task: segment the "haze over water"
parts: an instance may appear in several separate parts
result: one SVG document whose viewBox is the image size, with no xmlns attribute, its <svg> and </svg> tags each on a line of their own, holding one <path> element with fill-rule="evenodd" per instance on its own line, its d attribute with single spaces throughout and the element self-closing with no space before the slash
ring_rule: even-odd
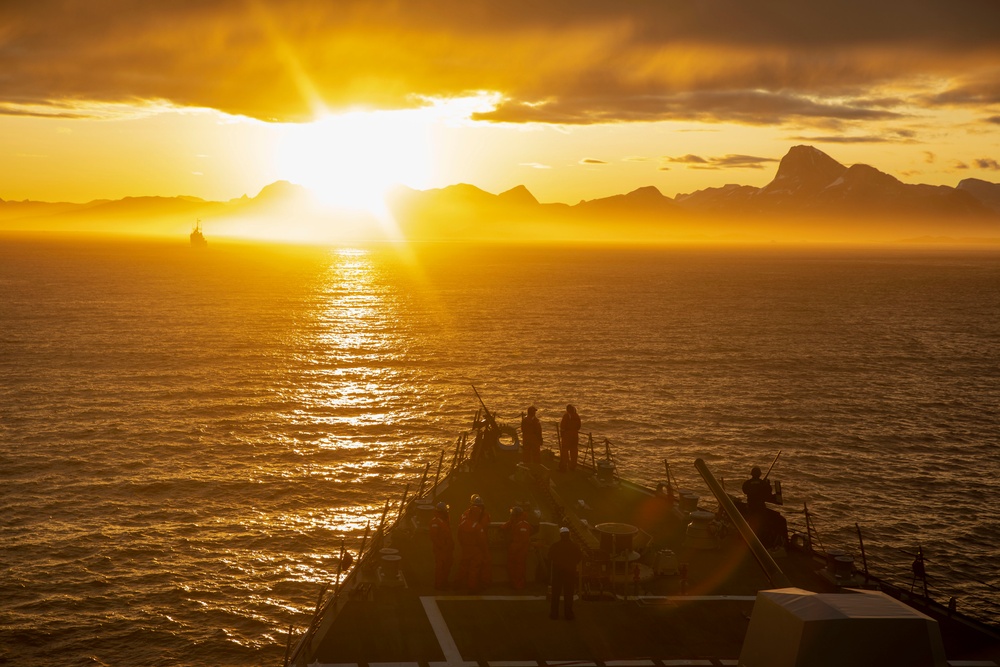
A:
<svg viewBox="0 0 1000 667">
<path fill-rule="evenodd" d="M 986 598 L 971 609 L 995 620 L 1000 551 L 1000 256 L 991 252 L 900 250 L 515 249 L 459 247 L 367 250 L 212 244 L 204 253 L 170 243 L 63 241 L 5 238 L 0 245 L 0 556 L 0 660 L 18 664 L 103 665 L 280 665 L 287 626 L 308 624 L 321 583 L 331 582 L 342 535 L 355 550 L 365 525 L 455 439 L 478 407 L 469 384 L 474 382 L 491 408 L 513 422 L 528 404 L 538 405 L 548 447 L 565 403 L 577 404 L 587 433 L 612 440 L 624 476 L 653 484 L 662 479 L 664 457 L 683 485 L 708 495 L 691 463 L 699 455 L 734 491 L 753 463 L 766 467 L 781 449 L 772 477 L 782 479 L 788 511 L 808 503 L 826 545 L 855 548 L 854 521 L 861 523 L 873 570 L 909 583 L 909 551 L 924 547 L 936 597 Z"/>
</svg>

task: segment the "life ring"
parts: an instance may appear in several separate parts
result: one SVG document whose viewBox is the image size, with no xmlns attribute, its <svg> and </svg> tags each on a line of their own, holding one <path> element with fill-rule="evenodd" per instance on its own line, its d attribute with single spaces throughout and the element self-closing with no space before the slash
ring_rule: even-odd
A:
<svg viewBox="0 0 1000 667">
<path fill-rule="evenodd" d="M 790 543 L 792 547 L 798 550 L 806 550 L 806 546 L 807 542 L 806 538 L 803 534 L 799 533 L 794 533 L 791 538 Z"/>
<path fill-rule="evenodd" d="M 498 428 L 495 435 L 497 447 L 504 451 L 518 451 L 520 447 L 519 439 L 517 429 L 512 426 L 505 425 Z"/>
</svg>

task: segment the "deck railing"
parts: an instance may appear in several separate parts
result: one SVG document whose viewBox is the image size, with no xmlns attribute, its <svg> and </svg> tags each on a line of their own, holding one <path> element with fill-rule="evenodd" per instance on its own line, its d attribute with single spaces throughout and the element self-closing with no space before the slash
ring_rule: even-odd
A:
<svg viewBox="0 0 1000 667">
<path fill-rule="evenodd" d="M 852 572 L 863 578 L 865 585 L 874 587 L 915 606 L 924 606 L 945 614 L 955 614 L 961 604 L 963 614 L 973 621 L 995 629 L 1000 612 L 1000 587 L 972 578 L 965 578 L 969 583 L 964 587 L 948 582 L 935 572 L 940 563 L 926 553 L 920 544 L 914 549 L 904 549 L 881 540 L 875 531 L 863 531 L 859 524 L 855 524 L 856 544 L 848 543 L 825 546 L 818 528 L 818 517 L 805 503 L 799 518 L 788 518 L 788 527 L 794 546 L 812 553 L 818 561 L 829 562 L 830 558 L 841 554 L 854 558 Z M 796 516 L 786 509 L 786 518 Z"/>
</svg>

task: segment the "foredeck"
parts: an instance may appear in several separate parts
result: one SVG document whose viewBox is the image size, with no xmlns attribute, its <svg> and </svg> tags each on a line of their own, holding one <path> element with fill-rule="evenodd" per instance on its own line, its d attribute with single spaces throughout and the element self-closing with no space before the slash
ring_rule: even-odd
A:
<svg viewBox="0 0 1000 667">
<path fill-rule="evenodd" d="M 495 526 L 507 519 L 510 506 L 521 505 L 541 524 L 570 524 L 576 533 L 606 522 L 625 523 L 641 530 L 643 572 L 636 582 L 632 563 L 614 576 L 584 583 L 574 608 L 575 620 L 550 619 L 544 568 L 539 567 L 552 534 L 540 529 L 529 563 L 527 588 L 515 592 L 507 582 L 503 536 L 495 529 L 491 542 L 493 583 L 473 596 L 454 577 L 460 555 L 457 543 L 451 585 L 444 591 L 433 589 L 433 557 L 428 533 L 416 511 L 406 515 L 387 536 L 386 544 L 400 551 L 401 577 L 391 579 L 371 563 L 357 573 L 342 608 L 296 657 L 295 664 L 430 667 L 447 664 L 492 667 L 535 667 L 555 664 L 618 667 L 659 667 L 689 665 L 737 665 L 757 591 L 773 587 L 738 534 L 718 541 L 714 548 L 698 548 L 685 543 L 686 514 L 679 513 L 658 493 L 624 482 L 598 484 L 592 468 L 560 473 L 551 464 L 534 470 L 530 481 L 516 471 L 517 456 L 499 451 L 496 457 L 469 470 L 457 470 L 422 501 L 449 503 L 453 531 L 473 492 L 483 497 Z M 821 574 L 823 563 L 804 553 L 794 552 L 778 559 L 783 572 L 797 586 L 817 592 L 836 592 L 837 586 Z M 996 658 L 996 642 L 976 651 L 944 633 L 948 657 Z M 661 573 L 654 557 L 669 548 L 681 568 Z M 991 660 L 966 665 L 989 665 Z"/>
<path fill-rule="evenodd" d="M 516 457 L 502 452 L 474 472 L 457 471 L 430 501 L 450 503 L 453 529 L 473 492 L 484 498 L 495 525 L 507 519 L 511 506 L 522 505 L 540 522 L 555 524 L 581 520 L 591 527 L 608 521 L 634 525 L 649 535 L 645 552 L 672 547 L 688 574 L 644 578 L 638 585 L 627 572 L 607 582 L 606 590 L 581 590 L 574 621 L 550 619 L 544 573 L 536 566 L 548 545 L 539 542 L 529 562 L 529 581 L 526 589 L 514 593 L 507 580 L 502 539 L 493 548 L 493 583 L 478 595 L 471 595 L 454 579 L 448 591 L 433 590 L 433 557 L 427 532 L 414 521 L 411 530 L 393 531 L 391 541 L 402 557 L 402 579 L 398 582 L 379 581 L 379 572 L 369 572 L 369 580 L 342 609 L 330 631 L 316 641 L 312 659 L 320 664 L 463 663 L 516 667 L 561 662 L 628 665 L 660 664 L 735 664 L 746 629 L 756 591 L 769 585 L 744 545 L 736 538 L 713 550 L 684 549 L 680 521 L 664 498 L 646 489 L 624 483 L 597 485 L 592 468 L 561 473 L 547 466 L 535 471 L 551 483 L 534 483 L 516 479 Z"/>
</svg>

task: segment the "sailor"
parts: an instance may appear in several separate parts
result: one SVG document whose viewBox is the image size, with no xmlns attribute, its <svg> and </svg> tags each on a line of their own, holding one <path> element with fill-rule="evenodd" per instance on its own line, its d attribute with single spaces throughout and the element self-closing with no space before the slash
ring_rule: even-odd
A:
<svg viewBox="0 0 1000 667">
<path fill-rule="evenodd" d="M 742 486 L 742 490 L 746 496 L 747 510 L 747 521 L 765 547 L 769 548 L 780 545 L 779 537 L 787 531 L 784 519 L 781 515 L 768 509 L 766 503 L 777 501 L 769 481 L 761 478 L 761 469 L 757 466 L 753 466 L 751 470 L 751 478 L 746 480 Z"/>
<path fill-rule="evenodd" d="M 537 409 L 534 405 L 527 409 L 527 415 L 521 419 L 521 426 L 523 454 L 525 463 L 540 463 L 540 451 L 542 443 L 542 428 L 541 423 L 536 415 Z"/>
<path fill-rule="evenodd" d="M 507 568 L 510 581 L 515 591 L 525 588 L 527 567 L 527 560 L 530 544 L 530 539 L 533 531 L 531 525 L 525 518 L 525 514 L 520 506 L 514 506 L 511 510 L 510 519 L 502 526 L 508 537 Z"/>
<path fill-rule="evenodd" d="M 450 525 L 447 505 L 439 501 L 429 525 L 429 531 L 433 549 L 435 564 L 434 587 L 439 590 L 447 588 L 449 576 L 453 561 L 454 542 Z"/>
<path fill-rule="evenodd" d="M 580 549 L 569 537 L 569 528 L 563 526 L 559 531 L 559 541 L 549 547 L 549 566 L 552 570 L 552 597 L 548 617 L 554 619 L 559 618 L 559 595 L 563 597 L 563 613 L 568 621 L 573 621 L 573 590 L 576 583 L 576 567 L 584 557 Z"/>
<path fill-rule="evenodd" d="M 765 479 L 761 479 L 761 469 L 757 466 L 753 466 L 751 470 L 751 478 L 745 481 L 742 486 L 742 490 L 746 496 L 747 507 L 751 515 L 762 515 L 766 509 L 765 503 L 774 501 L 774 496 L 770 482 Z"/>
<path fill-rule="evenodd" d="M 461 554 L 457 579 L 466 582 L 468 589 L 472 592 L 478 592 L 480 588 L 491 583 L 491 561 L 489 552 L 488 533 L 490 518 L 482 498 L 477 494 L 473 494 L 470 500 L 470 506 L 462 515 L 458 528 L 458 538 Z"/>
<path fill-rule="evenodd" d="M 568 404 L 560 422 L 560 456 L 559 471 L 575 470 L 578 454 L 579 432 L 581 428 L 581 420 L 574 405 Z"/>
</svg>

